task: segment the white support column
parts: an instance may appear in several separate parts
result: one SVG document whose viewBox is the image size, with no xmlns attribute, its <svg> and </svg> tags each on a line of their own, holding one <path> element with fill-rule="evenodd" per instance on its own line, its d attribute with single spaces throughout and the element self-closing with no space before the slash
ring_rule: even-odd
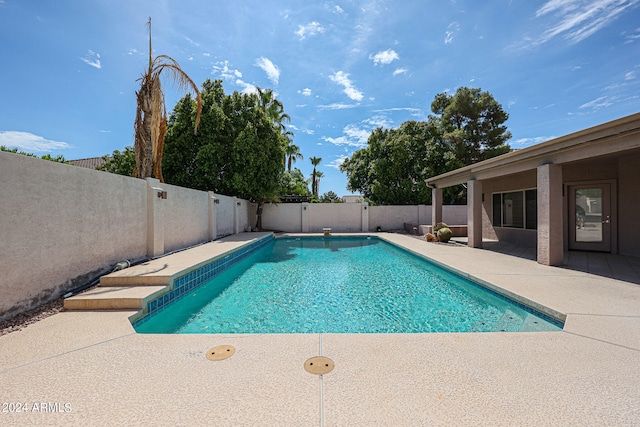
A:
<svg viewBox="0 0 640 427">
<path fill-rule="evenodd" d="M 474 248 L 482 248 L 482 185 L 482 181 L 474 180 L 467 181 L 467 214 L 468 246 Z"/>
<path fill-rule="evenodd" d="M 208 191 L 208 230 L 209 240 L 212 241 L 216 239 L 217 235 L 216 210 L 216 205 L 219 204 L 219 199 L 216 198 L 214 192 Z"/>
<path fill-rule="evenodd" d="M 304 233 L 308 233 L 309 231 L 309 220 L 308 216 L 309 208 L 310 204 L 305 202 L 306 203 L 301 203 L 301 232 Z"/>
<path fill-rule="evenodd" d="M 164 254 L 164 202 L 167 197 L 167 193 L 164 189 L 160 187 L 160 181 L 153 178 L 147 178 L 147 256 L 151 258 Z"/>
<path fill-rule="evenodd" d="M 564 237 L 563 220 L 563 195 L 562 166 L 555 164 L 547 164 L 537 167 L 537 259 L 538 263 L 546 265 L 562 265 L 564 261 L 564 245 L 563 241 Z"/>
<path fill-rule="evenodd" d="M 362 209 L 361 210 L 361 231 L 364 232 L 368 232 L 369 230 L 369 207 L 368 202 L 363 202 L 361 205 Z"/>
<path fill-rule="evenodd" d="M 432 226 L 442 221 L 442 188 L 432 188 L 432 217 L 431 215 L 432 221 Z"/>
</svg>

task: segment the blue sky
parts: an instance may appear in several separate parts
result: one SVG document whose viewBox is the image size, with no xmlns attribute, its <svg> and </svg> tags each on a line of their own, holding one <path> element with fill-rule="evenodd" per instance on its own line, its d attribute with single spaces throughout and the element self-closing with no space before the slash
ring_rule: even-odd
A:
<svg viewBox="0 0 640 427">
<path fill-rule="evenodd" d="M 509 141 L 513 148 L 520 148 L 640 111 L 640 0 L 443 0 L 433 1 L 383 0 L 291 1 L 257 0 L 219 2 L 190 0 L 88 0 L 0 0 L 0 35 L 2 42 L 0 76 L 0 144 L 39 154 L 63 154 L 68 160 L 101 156 L 133 144 L 136 81 L 145 69 L 148 56 L 147 18 L 152 16 L 154 56 L 162 53 L 174 58 L 199 86 L 207 79 L 223 79 L 226 92 L 255 90 L 255 86 L 274 89 L 292 119 L 289 127 L 305 158 L 296 164 L 309 177 L 312 168 L 309 157 L 322 157 L 320 194 L 330 190 L 346 195 L 346 176 L 337 170 L 340 162 L 364 145 L 371 130 L 379 126 L 396 127 L 406 120 L 426 120 L 435 94 L 465 86 L 478 87 L 492 93 L 510 115 L 507 124 L 514 137 Z M 166 95 L 169 112 L 183 94 L 168 86 Z"/>
</svg>

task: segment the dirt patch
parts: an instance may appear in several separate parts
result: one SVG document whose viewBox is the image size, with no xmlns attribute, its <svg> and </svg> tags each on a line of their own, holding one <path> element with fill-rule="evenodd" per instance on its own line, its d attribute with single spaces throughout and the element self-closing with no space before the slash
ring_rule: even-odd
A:
<svg viewBox="0 0 640 427">
<path fill-rule="evenodd" d="M 27 326 L 48 317 L 63 311 L 64 298 L 60 297 L 34 309 L 25 312 L 13 317 L 13 318 L 0 322 L 0 336 L 2 336 L 17 331 L 21 330 Z"/>
</svg>

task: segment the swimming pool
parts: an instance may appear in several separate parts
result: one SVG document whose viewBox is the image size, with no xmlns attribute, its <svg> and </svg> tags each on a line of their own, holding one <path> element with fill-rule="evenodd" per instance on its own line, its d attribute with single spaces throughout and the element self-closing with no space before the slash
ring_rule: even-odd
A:
<svg viewBox="0 0 640 427">
<path fill-rule="evenodd" d="M 162 310 L 135 323 L 134 327 L 138 333 L 402 333 L 437 332 L 542 331 L 561 331 L 562 323 L 486 289 L 377 238 L 306 237 L 302 238 L 280 238 L 265 242 L 254 250 L 245 250 L 249 255 L 241 257 L 200 286 L 187 292 Z"/>
</svg>

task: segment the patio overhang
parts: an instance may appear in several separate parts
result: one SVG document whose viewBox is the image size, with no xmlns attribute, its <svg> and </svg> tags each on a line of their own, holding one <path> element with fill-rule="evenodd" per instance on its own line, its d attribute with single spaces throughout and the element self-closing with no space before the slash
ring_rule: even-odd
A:
<svg viewBox="0 0 640 427">
<path fill-rule="evenodd" d="M 640 149 L 640 116 L 640 112 L 632 115 L 547 141 L 533 146 L 521 149 L 471 165 L 427 179 L 427 185 L 432 188 L 444 188 L 465 183 L 474 180 L 484 180 L 508 175 L 534 169 L 545 164 L 561 164 L 607 156 L 619 155 L 626 151 Z"/>
</svg>

